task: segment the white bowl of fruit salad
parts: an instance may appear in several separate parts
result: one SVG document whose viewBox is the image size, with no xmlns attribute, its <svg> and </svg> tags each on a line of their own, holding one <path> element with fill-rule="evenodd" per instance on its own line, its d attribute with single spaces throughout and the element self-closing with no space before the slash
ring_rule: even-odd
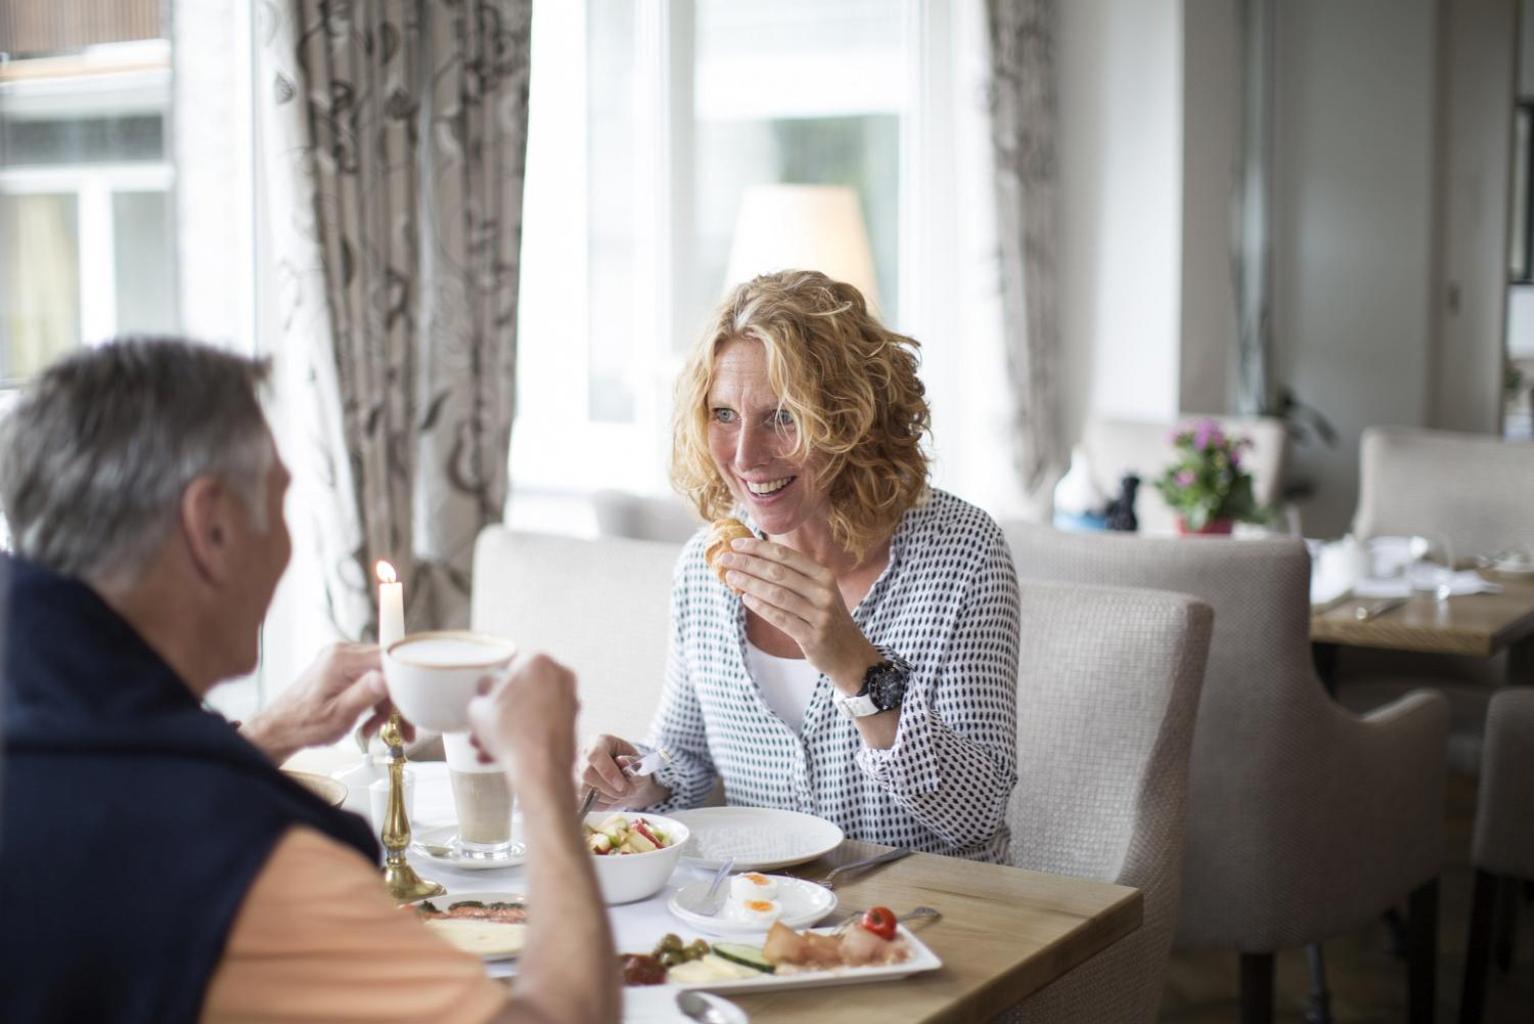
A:
<svg viewBox="0 0 1534 1024">
<path fill-rule="evenodd" d="M 627 812 L 595 812 L 586 817 L 583 830 L 587 847 L 593 856 L 595 870 L 605 901 L 611 904 L 629 903 L 652 896 L 666 885 L 677 866 L 682 848 L 691 834 L 682 822 L 658 815 Z"/>
</svg>

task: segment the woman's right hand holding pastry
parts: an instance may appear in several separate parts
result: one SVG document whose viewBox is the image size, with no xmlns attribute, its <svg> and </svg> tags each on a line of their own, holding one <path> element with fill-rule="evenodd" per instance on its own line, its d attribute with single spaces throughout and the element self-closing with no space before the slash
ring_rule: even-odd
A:
<svg viewBox="0 0 1534 1024">
<path fill-rule="evenodd" d="M 651 806 L 670 797 L 670 790 L 663 786 L 652 776 L 633 778 L 625 774 L 624 767 L 640 757 L 640 751 L 631 743 L 619 737 L 602 734 L 596 738 L 587 750 L 584 769 L 581 777 L 582 785 L 596 790 L 599 808 L 620 807 L 639 809 Z"/>
</svg>

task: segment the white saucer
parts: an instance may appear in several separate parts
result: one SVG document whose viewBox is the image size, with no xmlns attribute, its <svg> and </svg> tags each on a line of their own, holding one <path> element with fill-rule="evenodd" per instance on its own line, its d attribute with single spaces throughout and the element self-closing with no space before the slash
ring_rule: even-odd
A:
<svg viewBox="0 0 1534 1024">
<path fill-rule="evenodd" d="M 413 835 L 411 849 L 434 862 L 463 870 L 497 870 L 520 866 L 526 859 L 526 846 L 520 841 L 513 842 L 504 855 L 489 857 L 465 854 L 459 851 L 456 826 L 441 826 L 416 831 Z M 449 854 L 442 853 L 443 847 L 452 850 Z"/>
<path fill-rule="evenodd" d="M 783 911 L 779 919 L 786 927 L 797 929 L 813 926 L 835 909 L 839 900 L 833 891 L 817 884 L 792 877 L 773 875 L 778 887 L 777 897 Z M 728 898 L 717 916 L 707 916 L 688 909 L 681 904 L 684 897 L 700 898 L 709 886 L 710 881 L 699 881 L 685 886 L 672 895 L 667 905 L 669 911 L 680 920 L 704 932 L 722 936 L 764 935 L 771 926 L 741 920 L 731 916 L 731 903 Z"/>
</svg>

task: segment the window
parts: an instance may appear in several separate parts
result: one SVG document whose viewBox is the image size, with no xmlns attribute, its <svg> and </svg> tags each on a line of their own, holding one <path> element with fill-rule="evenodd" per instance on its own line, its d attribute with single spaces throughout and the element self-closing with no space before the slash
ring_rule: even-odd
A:
<svg viewBox="0 0 1534 1024">
<path fill-rule="evenodd" d="M 0 302 L 0 381 L 22 380 L 73 347 L 125 332 L 165 332 L 177 328 L 175 237 L 168 124 L 171 99 L 170 45 L 167 39 L 112 42 L 67 55 L 24 56 L 0 66 Z"/>
<path fill-rule="evenodd" d="M 524 212 L 518 420 L 513 435 L 512 469 L 517 501 L 532 493 L 573 495 L 608 486 L 649 493 L 663 492 L 672 385 L 680 360 L 721 295 L 737 210 L 747 186 L 776 183 L 845 185 L 857 190 L 873 251 L 883 313 L 894 324 L 904 316 L 902 256 L 912 195 L 905 170 L 921 121 L 909 97 L 920 60 L 911 26 L 918 3 L 881 0 L 587 0 L 583 3 L 535 5 L 529 150 Z"/>
</svg>

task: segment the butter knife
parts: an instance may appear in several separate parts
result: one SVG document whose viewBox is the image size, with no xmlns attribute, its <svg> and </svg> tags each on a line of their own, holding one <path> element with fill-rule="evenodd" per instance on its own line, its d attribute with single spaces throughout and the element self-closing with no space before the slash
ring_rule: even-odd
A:
<svg viewBox="0 0 1534 1024">
<path fill-rule="evenodd" d="M 1406 602 L 1406 598 L 1391 598 L 1376 601 L 1368 605 L 1357 606 L 1354 610 L 1355 619 L 1361 622 L 1368 621 L 1394 609 L 1403 606 Z"/>
<path fill-rule="evenodd" d="M 845 873 L 862 870 L 895 861 L 910 855 L 915 851 L 903 848 L 898 848 L 875 856 L 836 867 L 816 883 L 828 889 L 835 889 L 838 877 Z"/>
</svg>

